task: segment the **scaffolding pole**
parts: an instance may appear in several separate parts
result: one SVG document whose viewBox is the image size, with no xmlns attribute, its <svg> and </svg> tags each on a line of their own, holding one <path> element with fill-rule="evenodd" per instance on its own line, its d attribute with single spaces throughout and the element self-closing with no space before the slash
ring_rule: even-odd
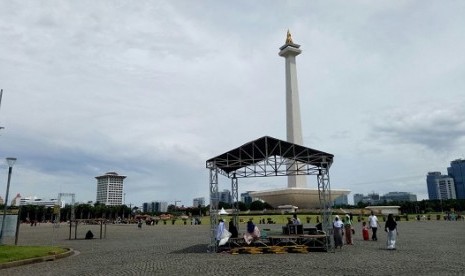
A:
<svg viewBox="0 0 465 276">
<path fill-rule="evenodd" d="M 320 211 L 322 219 L 322 230 L 326 233 L 327 237 L 326 247 L 327 251 L 334 251 L 333 227 L 332 220 L 332 205 L 330 185 L 329 170 L 329 165 L 324 159 L 320 166 L 319 172 L 317 176 L 318 182 L 318 186 L 320 206 Z"/>
<path fill-rule="evenodd" d="M 236 177 L 235 172 L 233 176 L 231 179 L 231 190 L 232 194 L 233 210 L 233 220 L 234 224 L 238 229 L 238 221 L 239 207 L 238 180 Z"/>
<path fill-rule="evenodd" d="M 216 228 L 218 223 L 218 205 L 219 201 L 218 184 L 218 172 L 217 168 L 211 168 L 209 173 L 210 183 L 210 243 L 209 248 L 210 252 L 217 252 L 216 232 Z"/>
</svg>

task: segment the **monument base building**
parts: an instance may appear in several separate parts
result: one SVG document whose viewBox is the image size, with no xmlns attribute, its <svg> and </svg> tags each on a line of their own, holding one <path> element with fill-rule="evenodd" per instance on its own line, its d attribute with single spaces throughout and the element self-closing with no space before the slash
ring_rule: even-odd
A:
<svg viewBox="0 0 465 276">
<path fill-rule="evenodd" d="M 251 192 L 250 195 L 255 198 L 260 199 L 266 202 L 275 208 L 278 208 L 278 206 L 291 204 L 299 208 L 300 210 L 305 209 L 318 209 L 320 206 L 319 193 L 318 189 L 308 188 L 283 188 L 279 189 L 267 190 L 261 191 Z M 344 189 L 331 189 L 331 197 L 332 201 L 339 197 L 343 195 L 347 195 L 352 191 Z"/>
</svg>

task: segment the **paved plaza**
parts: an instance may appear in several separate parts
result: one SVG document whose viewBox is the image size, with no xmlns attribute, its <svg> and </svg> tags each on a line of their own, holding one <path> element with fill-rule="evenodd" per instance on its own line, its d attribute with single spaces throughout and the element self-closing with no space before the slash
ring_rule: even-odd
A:
<svg viewBox="0 0 465 276">
<path fill-rule="evenodd" d="M 363 241 L 361 237 L 361 224 L 357 222 L 354 245 L 337 249 L 335 253 L 313 252 L 306 254 L 279 254 L 233 255 L 226 253 L 207 253 L 207 246 L 209 242 L 209 225 L 164 225 L 144 226 L 139 230 L 136 225 L 107 225 L 106 239 L 99 239 L 99 225 L 80 225 L 78 229 L 78 240 L 68 240 L 69 228 L 64 224 L 58 229 L 49 224 L 43 224 L 33 227 L 23 224 L 20 231 L 19 245 L 57 245 L 73 248 L 77 254 L 61 259 L 0 270 L 0 275 L 156 275 L 384 275 L 465 275 L 465 221 L 410 221 L 400 223 L 397 251 L 385 251 L 386 233 L 380 229 L 378 242 Z M 91 230 L 97 238 L 92 240 L 83 240 L 86 230 Z M 270 225 L 259 225 L 260 228 L 270 228 Z M 244 231 L 246 225 L 241 225 L 240 232 Z M 282 225 L 272 225 L 276 230 Z M 15 241 L 6 239 L 11 244 Z"/>
</svg>

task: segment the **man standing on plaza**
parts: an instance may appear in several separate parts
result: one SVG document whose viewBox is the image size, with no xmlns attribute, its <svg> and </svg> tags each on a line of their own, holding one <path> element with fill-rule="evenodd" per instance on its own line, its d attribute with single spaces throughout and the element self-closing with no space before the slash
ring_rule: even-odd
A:
<svg viewBox="0 0 465 276">
<path fill-rule="evenodd" d="M 378 220 L 376 216 L 373 211 L 371 211 L 371 215 L 368 218 L 369 226 L 372 230 L 372 239 L 373 241 L 377 241 L 377 229 L 379 225 Z"/>
</svg>

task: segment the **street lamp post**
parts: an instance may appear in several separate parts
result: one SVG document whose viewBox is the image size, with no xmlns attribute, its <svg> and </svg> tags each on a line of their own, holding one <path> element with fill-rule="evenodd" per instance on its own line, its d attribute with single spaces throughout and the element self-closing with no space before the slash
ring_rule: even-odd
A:
<svg viewBox="0 0 465 276">
<path fill-rule="evenodd" d="M 8 176 L 7 186 L 4 204 L 4 208 L 3 212 L 2 223 L 0 231 L 0 244 L 3 244 L 3 236 L 5 225 L 6 215 L 8 199 L 9 190 L 11 177 L 12 172 L 12 168 L 15 162 L 16 162 L 16 158 L 8 157 L 6 160 L 9 167 Z"/>
<path fill-rule="evenodd" d="M 126 193 L 124 193 L 123 196 L 123 209 L 122 207 L 123 211 L 123 215 L 122 213 L 123 217 L 123 222 L 125 219 L 125 210 L 126 206 L 125 203 L 125 199 Z"/>
</svg>

